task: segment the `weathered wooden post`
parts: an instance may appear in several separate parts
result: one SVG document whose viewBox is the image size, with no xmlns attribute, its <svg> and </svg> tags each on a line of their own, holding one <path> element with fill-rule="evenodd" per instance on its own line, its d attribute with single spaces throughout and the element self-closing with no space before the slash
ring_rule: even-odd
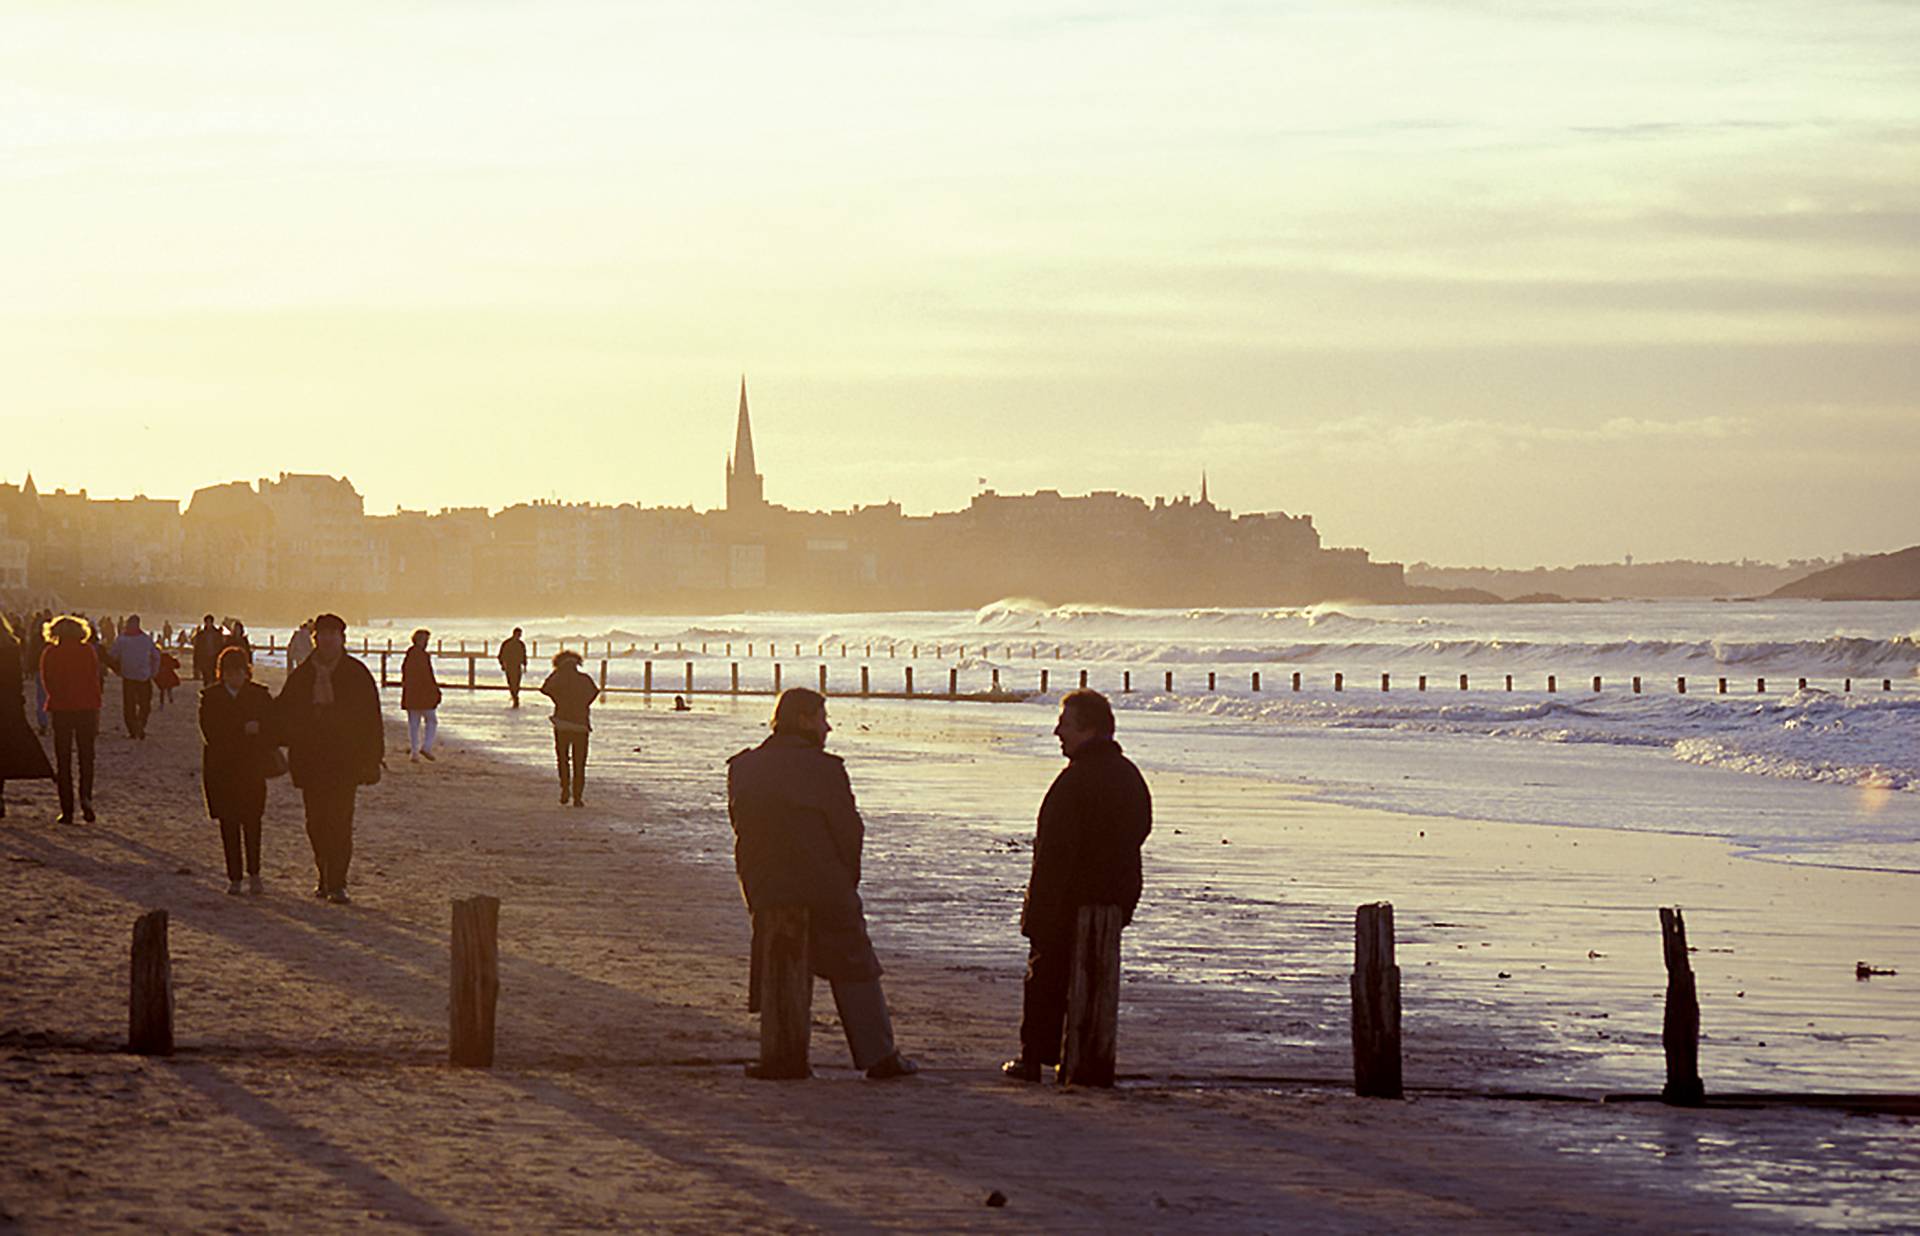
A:
<svg viewBox="0 0 1920 1236">
<path fill-rule="evenodd" d="M 1400 973 L 1396 963 L 1392 904 L 1377 902 L 1356 907 L 1355 968 L 1350 978 L 1355 1092 L 1362 1097 L 1403 1098 L 1401 1044 Z"/>
<path fill-rule="evenodd" d="M 1667 983 L 1662 1039 L 1666 1063 L 1666 1080 L 1661 1101 L 1677 1106 L 1700 1106 L 1704 1101 L 1704 1087 L 1698 1073 L 1699 1008 L 1695 980 L 1690 963 L 1683 915 L 1678 907 L 1659 908 Z"/>
<path fill-rule="evenodd" d="M 865 657 L 872 658 L 872 643 L 865 644 Z"/>
<path fill-rule="evenodd" d="M 1469 690 L 1469 680 L 1468 675 L 1463 673 L 1459 677 L 1459 690 L 1463 692 Z"/>
<path fill-rule="evenodd" d="M 869 667 L 863 664 L 860 671 L 860 693 L 864 696 L 870 694 L 870 684 Z M 997 668 L 994 672 L 994 690 L 998 692 L 998 673 Z"/>
<path fill-rule="evenodd" d="M 1846 678 L 1844 681 L 1844 685 L 1843 689 L 1845 693 L 1851 693 L 1851 678 Z"/>
<path fill-rule="evenodd" d="M 1216 687 L 1216 671 L 1209 671 L 1207 678 L 1207 689 L 1210 693 L 1215 691 Z"/>
<path fill-rule="evenodd" d="M 1381 673 L 1381 688 L 1382 692 L 1388 692 L 1390 689 L 1390 674 L 1386 673 Z"/>
<path fill-rule="evenodd" d="M 839 655 L 843 660 L 847 655 L 847 645 L 842 641 L 839 646 Z"/>
<path fill-rule="evenodd" d="M 1764 694 L 1766 690 L 1766 680 L 1763 676 L 1756 680 L 1756 693 L 1760 693 Z"/>
<path fill-rule="evenodd" d="M 1505 680 L 1505 690 L 1510 693 L 1513 689 L 1513 677 L 1510 673 L 1504 676 Z"/>
<path fill-rule="evenodd" d="M 1131 671 L 1127 670 L 1123 672 L 1123 693 L 1131 693 Z"/>
<path fill-rule="evenodd" d="M 824 697 L 827 693 L 827 685 L 828 673 L 827 666 L 823 663 L 818 668 L 818 692 Z"/>
<path fill-rule="evenodd" d="M 724 654 L 730 658 L 733 656 L 733 646 L 731 641 L 725 642 L 724 650 Z"/>
<path fill-rule="evenodd" d="M 1807 680 L 1804 676 L 1797 679 L 1797 689 L 1803 691 L 1807 689 Z"/>
<path fill-rule="evenodd" d="M 708 641 L 701 641 L 701 655 L 707 655 L 708 651 Z"/>
<path fill-rule="evenodd" d="M 1422 674 L 1417 677 L 1417 690 L 1424 693 L 1427 689 L 1427 675 Z"/>
<path fill-rule="evenodd" d="M 1060 1085 L 1111 1087 L 1115 1080 L 1122 912 L 1116 905 L 1083 905 L 1078 912 L 1061 1056 L 1057 1079 Z"/>
<path fill-rule="evenodd" d="M 912 658 L 917 660 L 920 654 L 919 651 L 919 646 L 917 643 L 912 645 Z"/>
<path fill-rule="evenodd" d="M 1597 675 L 1592 678 L 1592 687 L 1593 693 L 1598 694 L 1602 693 L 1602 677 Z"/>
<path fill-rule="evenodd" d="M 912 696 L 914 692 L 914 685 L 913 680 L 914 670 L 912 665 L 905 667 L 904 678 L 905 683 L 904 694 L 908 696 Z"/>
<path fill-rule="evenodd" d="M 752 975 L 750 981 L 750 1010 L 760 1014 L 760 1049 L 758 1062 L 745 1070 L 750 1077 L 769 1080 L 799 1079 L 810 1077 L 809 1050 L 813 980 L 810 961 L 808 910 L 803 906 L 770 906 L 757 911 L 753 916 Z"/>
<path fill-rule="evenodd" d="M 1061 650 L 1059 646 L 1056 646 L 1053 651 L 1053 659 L 1059 660 L 1061 656 Z"/>
<path fill-rule="evenodd" d="M 780 663 L 775 662 L 773 666 L 773 691 L 777 697 L 781 692 L 782 667 Z"/>
<path fill-rule="evenodd" d="M 1549 674 L 1547 678 L 1546 688 L 1548 693 L 1555 693 L 1557 689 L 1556 676 Z"/>
<path fill-rule="evenodd" d="M 1301 690 L 1302 676 L 1301 672 L 1296 671 L 1291 673 L 1291 690 L 1298 693 Z"/>
<path fill-rule="evenodd" d="M 608 669 L 608 660 L 602 659 L 599 663 L 598 683 L 600 690 L 605 691 L 607 687 Z"/>
<path fill-rule="evenodd" d="M 957 668 L 949 668 L 949 675 L 948 694 L 950 698 L 956 697 L 958 693 L 957 688 Z"/>
<path fill-rule="evenodd" d="M 684 691 L 690 695 L 694 689 L 694 663 L 690 661 L 684 663 Z"/>
<path fill-rule="evenodd" d="M 730 693 L 734 695 L 739 695 L 739 687 L 740 671 L 738 662 L 730 662 Z"/>
<path fill-rule="evenodd" d="M 1164 689 L 1167 693 L 1171 693 L 1174 689 L 1174 675 L 1173 671 L 1166 671 L 1164 675 Z"/>
<path fill-rule="evenodd" d="M 649 695 L 653 692 L 653 663 L 650 659 L 643 662 L 643 693 Z"/>
<path fill-rule="evenodd" d="M 1082 669 L 1079 673 L 1079 688 L 1086 689 L 1088 682 L 1088 670 Z"/>
<path fill-rule="evenodd" d="M 435 639 L 435 654 L 438 655 L 444 652 L 444 639 Z M 363 641 L 364 644 L 364 636 Z"/>
<path fill-rule="evenodd" d="M 1337 671 L 1334 676 L 1334 690 L 1341 693 L 1344 689 L 1343 685 L 1344 679 L 1343 673 Z"/>
<path fill-rule="evenodd" d="M 1728 689 L 1726 677 L 1720 677 L 1718 680 L 1718 694 L 1725 695 Z"/>
<path fill-rule="evenodd" d="M 462 653 L 466 653 L 466 642 L 464 638 L 458 640 L 458 651 Z"/>
<path fill-rule="evenodd" d="M 476 688 L 476 658 L 472 656 L 468 656 L 468 662 L 467 685 L 470 690 Z"/>
<path fill-rule="evenodd" d="M 388 677 L 389 665 L 389 654 L 383 651 L 380 655 L 380 686 L 384 689 L 390 685 Z"/>
<path fill-rule="evenodd" d="M 1641 677 L 1636 675 L 1632 679 L 1632 691 L 1635 695 L 1642 693 L 1642 681 Z"/>
<path fill-rule="evenodd" d="M 1040 691 L 1043 695 L 1048 692 L 1050 671 L 1046 668 L 1040 670 Z"/>
<path fill-rule="evenodd" d="M 153 910 L 135 919 L 132 935 L 130 973 L 128 1049 L 132 1054 L 170 1056 L 174 1049 L 173 1016 L 174 1011 L 168 938 L 169 916 L 167 910 Z"/>
<path fill-rule="evenodd" d="M 1891 692 L 1891 678 L 1883 678 L 1883 692 Z"/>
<path fill-rule="evenodd" d="M 452 921 L 449 1061 L 456 1066 L 491 1067 L 494 1058 L 495 1014 L 498 991 L 498 960 L 497 933 L 499 900 L 491 896 L 476 896 L 452 901 Z"/>
<path fill-rule="evenodd" d="M 1676 681 L 1677 693 L 1684 696 L 1687 692 L 1687 680 L 1685 676 L 1679 676 Z"/>
<path fill-rule="evenodd" d="M 1258 671 L 1253 671 L 1251 675 L 1251 691 L 1258 694 L 1261 690 L 1261 673 Z"/>
</svg>

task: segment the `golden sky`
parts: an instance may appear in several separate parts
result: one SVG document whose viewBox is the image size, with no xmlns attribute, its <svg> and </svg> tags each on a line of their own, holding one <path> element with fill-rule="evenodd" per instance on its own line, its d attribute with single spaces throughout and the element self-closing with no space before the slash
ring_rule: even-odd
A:
<svg viewBox="0 0 1920 1236">
<path fill-rule="evenodd" d="M 1204 467 L 1222 505 L 1312 513 L 1330 544 L 1363 544 L 1383 557 L 1518 565 L 1668 556 L 1781 558 L 1897 548 L 1920 539 L 1920 5 L 1852 2 L 1530 3 L 1475 0 L 1261 3 L 525 3 L 134 4 L 0 4 L 0 479 L 185 499 L 196 486 L 293 470 L 351 475 L 374 511 L 549 498 L 717 506 L 741 371 L 746 371 L 769 499 L 807 508 L 899 499 L 911 512 L 961 507 L 978 487 L 1191 493 Z"/>
</svg>

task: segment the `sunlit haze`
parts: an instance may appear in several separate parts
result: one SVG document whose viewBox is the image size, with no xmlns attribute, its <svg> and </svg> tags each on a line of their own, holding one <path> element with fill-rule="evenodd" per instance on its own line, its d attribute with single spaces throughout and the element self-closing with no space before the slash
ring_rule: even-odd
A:
<svg viewBox="0 0 1920 1236">
<path fill-rule="evenodd" d="M 898 500 L 911 512 L 958 508 L 980 489 L 1193 493 L 1205 468 L 1218 504 L 1311 514 L 1330 545 L 1364 545 L 1383 558 L 1520 565 L 1640 557 L 1791 557 L 1898 549 L 1920 531 L 1920 6 L 1883 3 L 1303 3 L 886 5 L 343 3 L 8 5 L 0 48 L 0 480 L 185 500 L 197 486 L 295 471 L 349 475 L 373 512 L 560 499 L 717 507 L 743 370 L 768 500 L 809 509 Z"/>
</svg>

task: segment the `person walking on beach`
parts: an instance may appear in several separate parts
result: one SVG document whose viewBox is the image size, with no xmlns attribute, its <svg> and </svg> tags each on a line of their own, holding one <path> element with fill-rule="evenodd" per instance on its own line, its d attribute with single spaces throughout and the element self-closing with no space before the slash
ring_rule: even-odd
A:
<svg viewBox="0 0 1920 1236">
<path fill-rule="evenodd" d="M 552 657 L 552 669 L 539 691 L 553 701 L 552 725 L 560 784 L 560 803 L 583 807 L 583 793 L 591 727 L 590 708 L 599 693 L 598 687 L 588 675 L 581 671 L 582 657 L 577 651 L 563 650 Z"/>
<path fill-rule="evenodd" d="M 287 645 L 287 664 L 289 670 L 296 668 L 312 653 L 314 646 L 311 621 L 303 621 L 290 635 Z"/>
<path fill-rule="evenodd" d="M 270 734 L 273 699 L 265 687 L 251 681 L 251 664 L 241 650 L 228 647 L 218 658 L 219 681 L 201 691 L 198 722 L 204 742 L 202 768 L 203 792 L 209 816 L 219 822 L 230 895 L 240 894 L 244 872 L 254 895 L 261 894 L 261 826 L 267 799 L 267 780 L 276 756 Z"/>
<path fill-rule="evenodd" d="M 243 622 L 236 618 L 229 619 L 227 632 L 220 648 L 238 647 L 244 651 L 250 664 L 252 660 L 252 647 Z M 219 653 L 215 652 L 215 678 L 218 678 L 217 662 Z"/>
<path fill-rule="evenodd" d="M 917 1066 L 897 1051 L 880 978 L 883 972 L 869 938 L 859 892 L 864 830 L 842 759 L 823 750 L 830 729 L 824 696 L 803 687 L 785 690 L 776 702 L 771 735 L 756 747 L 739 752 L 728 760 L 728 811 L 736 839 L 736 873 L 750 914 L 771 906 L 796 905 L 808 908 L 813 972 L 830 983 L 855 1066 L 876 1080 L 917 1073 Z"/>
<path fill-rule="evenodd" d="M 432 763 L 435 759 L 433 749 L 437 733 L 437 707 L 442 698 L 442 691 L 437 681 L 429 648 L 430 630 L 422 628 L 414 631 L 402 664 L 402 707 L 408 719 L 409 762 L 423 758 Z"/>
<path fill-rule="evenodd" d="M 107 663 L 121 676 L 122 684 L 123 723 L 130 739 L 145 740 L 148 721 L 153 710 L 154 678 L 160 668 L 160 651 L 150 635 L 142 629 L 138 614 L 128 616 L 119 634 L 107 651 Z"/>
<path fill-rule="evenodd" d="M 216 676 L 216 663 L 218 655 L 225 643 L 225 634 L 216 623 L 213 614 L 204 614 L 202 626 L 195 631 L 192 642 L 195 678 L 204 685 L 212 685 Z"/>
<path fill-rule="evenodd" d="M 1069 763 L 1055 778 L 1040 808 L 1020 926 L 1030 945 L 1024 985 L 1019 1057 L 1002 1065 L 1005 1076 L 1020 1081 L 1040 1081 L 1042 1067 L 1059 1064 L 1078 911 L 1084 905 L 1115 905 L 1121 909 L 1123 924 L 1130 923 L 1142 891 L 1141 847 L 1151 830 L 1151 796 L 1143 777 L 1114 740 L 1115 724 L 1110 702 L 1100 693 L 1082 688 L 1065 694 L 1054 732 Z"/>
<path fill-rule="evenodd" d="M 47 695 L 55 742 L 57 785 L 60 804 L 58 823 L 71 825 L 75 803 L 73 768 L 76 752 L 79 766 L 79 804 L 84 820 L 90 824 L 97 819 L 93 803 L 95 749 L 102 698 L 100 663 L 91 627 L 84 618 L 65 614 L 49 621 L 46 631 L 47 645 L 41 656 L 41 676 Z"/>
<path fill-rule="evenodd" d="M 292 782 L 302 793 L 307 829 L 319 878 L 313 894 L 343 905 L 349 901 L 346 889 L 351 856 L 355 802 L 358 786 L 378 783 L 384 762 L 384 736 L 379 689 L 365 665 L 345 652 L 346 624 L 340 616 L 327 612 L 314 619 L 315 650 L 305 663 L 290 673 L 273 707 L 274 742 L 286 748 Z"/>
<path fill-rule="evenodd" d="M 520 691 L 525 668 L 529 660 L 527 648 L 522 638 L 522 628 L 515 626 L 510 637 L 502 642 L 498 651 L 497 658 L 506 679 L 511 698 L 511 707 L 516 708 L 520 707 Z"/>
<path fill-rule="evenodd" d="M 15 623 L 4 614 L 0 614 L 0 819 L 6 816 L 4 789 L 7 780 L 54 780 L 54 772 L 37 737 L 25 716 L 25 681 L 24 648 Z"/>
<path fill-rule="evenodd" d="M 163 647 L 159 654 L 159 668 L 156 672 L 153 681 L 156 692 L 156 708 L 163 711 L 171 700 L 172 693 L 181 683 L 179 671 L 181 667 L 179 659 Z"/>
</svg>

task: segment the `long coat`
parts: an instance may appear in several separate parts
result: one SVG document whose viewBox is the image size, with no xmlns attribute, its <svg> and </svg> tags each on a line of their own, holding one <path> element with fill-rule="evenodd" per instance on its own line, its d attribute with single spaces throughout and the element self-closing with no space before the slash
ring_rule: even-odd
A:
<svg viewBox="0 0 1920 1236">
<path fill-rule="evenodd" d="M 316 706 L 313 701 L 315 680 L 320 667 L 317 658 L 311 657 L 289 674 L 273 704 L 274 741 L 287 748 L 291 780 L 297 788 L 343 787 L 378 783 L 384 754 L 384 731 L 379 690 L 365 664 L 343 653 L 331 674 L 335 702 L 329 707 Z"/>
<path fill-rule="evenodd" d="M 411 645 L 404 655 L 401 669 L 402 689 L 401 707 L 407 711 L 437 709 L 442 699 L 442 692 L 435 676 L 431 654 L 423 648 Z"/>
<path fill-rule="evenodd" d="M 736 840 L 736 872 L 749 911 L 777 905 L 802 905 L 810 910 L 810 948 L 814 973 L 823 978 L 854 981 L 878 978 L 883 972 L 869 940 L 859 891 L 864 829 L 842 760 L 806 738 L 774 733 L 755 748 L 742 751 L 728 760 L 728 809 Z"/>
<path fill-rule="evenodd" d="M 1141 846 L 1151 830 L 1151 796 L 1142 775 L 1111 738 L 1095 738 L 1083 745 L 1056 778 L 1041 805 L 1034 844 L 1031 874 L 1021 914 L 1021 933 L 1032 939 L 1059 939 L 1072 934 L 1080 905 L 1117 904 L 1129 923 L 1142 891 Z"/>
<path fill-rule="evenodd" d="M 54 775 L 44 750 L 25 716 L 24 676 L 21 644 L 12 640 L 0 640 L 0 781 L 50 779 Z"/>
<path fill-rule="evenodd" d="M 266 770 L 272 739 L 271 732 L 272 696 L 265 686 L 247 681 L 236 694 L 230 696 L 224 684 L 217 682 L 200 692 L 199 725 L 204 742 L 202 768 L 203 791 L 209 817 L 237 821 L 261 819 L 267 800 Z M 260 730 L 252 736 L 244 732 L 247 722 L 257 722 Z"/>
</svg>

